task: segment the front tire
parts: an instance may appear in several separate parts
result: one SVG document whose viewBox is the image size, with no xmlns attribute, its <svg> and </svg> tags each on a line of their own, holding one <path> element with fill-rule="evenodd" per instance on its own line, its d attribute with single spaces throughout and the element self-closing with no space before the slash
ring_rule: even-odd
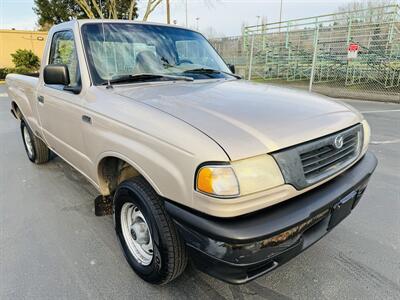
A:
<svg viewBox="0 0 400 300">
<path fill-rule="evenodd" d="M 42 164 L 48 162 L 50 159 L 50 151 L 44 142 L 33 134 L 31 130 L 24 120 L 22 119 L 20 129 L 21 127 L 21 132 L 24 145 L 27 155 L 30 161 L 37 164 Z"/>
<path fill-rule="evenodd" d="M 186 246 L 177 231 L 175 225 L 165 210 L 162 200 L 147 182 L 141 177 L 136 177 L 120 184 L 115 193 L 114 198 L 114 215 L 116 228 L 116 232 L 124 252 L 126 259 L 133 269 L 141 278 L 150 283 L 155 284 L 165 284 L 171 281 L 177 277 L 185 270 L 187 263 L 187 257 Z"/>
</svg>

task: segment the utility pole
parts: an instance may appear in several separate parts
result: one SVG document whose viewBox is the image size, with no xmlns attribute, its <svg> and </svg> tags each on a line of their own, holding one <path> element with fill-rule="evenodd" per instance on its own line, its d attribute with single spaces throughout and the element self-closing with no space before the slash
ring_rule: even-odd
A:
<svg viewBox="0 0 400 300">
<path fill-rule="evenodd" d="M 167 24 L 170 24 L 170 0 L 166 0 L 166 4 L 167 16 Z"/>
<path fill-rule="evenodd" d="M 283 4 L 283 0 L 281 0 L 280 3 L 280 10 L 279 25 L 279 33 L 281 30 L 282 15 Z"/>
<path fill-rule="evenodd" d="M 255 33 L 258 34 L 259 32 L 259 28 L 260 30 L 259 25 L 261 17 L 262 16 L 256 16 L 257 20 L 256 25 L 256 29 Z"/>
<path fill-rule="evenodd" d="M 199 31 L 199 19 L 201 18 L 197 17 L 196 18 L 196 30 Z"/>
<path fill-rule="evenodd" d="M 187 28 L 188 26 L 188 0 L 185 0 L 185 14 L 186 21 L 185 23 Z"/>
</svg>

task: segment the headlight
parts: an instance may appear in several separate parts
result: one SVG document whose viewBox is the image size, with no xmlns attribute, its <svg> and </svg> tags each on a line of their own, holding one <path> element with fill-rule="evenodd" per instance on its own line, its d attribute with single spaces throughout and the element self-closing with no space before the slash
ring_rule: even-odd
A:
<svg viewBox="0 0 400 300">
<path fill-rule="evenodd" d="M 256 157 L 232 162 L 230 165 L 213 165 L 201 167 L 197 173 L 196 182 L 196 189 L 201 192 L 216 196 L 229 197 L 241 196 L 265 190 L 284 184 L 284 180 L 280 170 L 275 161 L 270 155 L 262 155 Z"/>
<path fill-rule="evenodd" d="M 272 156 L 268 155 L 263 155 L 255 157 L 238 161 L 232 162 L 232 166 L 238 179 L 240 186 L 240 194 L 245 195 L 257 192 L 268 189 L 284 184 L 284 180 L 281 172 L 277 164 Z"/>
<path fill-rule="evenodd" d="M 363 144 L 362 153 L 363 153 L 367 150 L 370 140 L 371 132 L 370 127 L 367 121 L 365 119 L 362 121 L 363 131 Z"/>
<path fill-rule="evenodd" d="M 205 166 L 200 168 L 197 175 L 196 183 L 196 187 L 198 191 L 209 194 L 217 196 L 239 196 L 239 185 L 237 179 L 233 170 L 230 166 L 226 165 L 216 165 L 214 166 Z"/>
</svg>

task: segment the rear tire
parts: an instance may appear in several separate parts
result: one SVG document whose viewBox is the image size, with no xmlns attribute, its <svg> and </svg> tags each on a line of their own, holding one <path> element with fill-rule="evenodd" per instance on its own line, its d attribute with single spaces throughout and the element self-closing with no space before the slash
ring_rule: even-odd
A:
<svg viewBox="0 0 400 300">
<path fill-rule="evenodd" d="M 135 272 L 143 279 L 148 282 L 154 284 L 165 284 L 171 281 L 177 277 L 185 270 L 187 263 L 187 252 L 184 242 L 178 233 L 174 223 L 165 210 L 163 201 L 146 181 L 141 177 L 136 177 L 120 184 L 115 193 L 114 198 L 114 213 L 116 232 L 124 252 L 126 259 Z"/>
<path fill-rule="evenodd" d="M 33 134 L 32 130 L 29 127 L 23 119 L 21 122 L 21 132 L 24 145 L 27 155 L 30 161 L 36 164 L 42 164 L 48 162 L 50 159 L 50 151 L 44 142 Z"/>
</svg>

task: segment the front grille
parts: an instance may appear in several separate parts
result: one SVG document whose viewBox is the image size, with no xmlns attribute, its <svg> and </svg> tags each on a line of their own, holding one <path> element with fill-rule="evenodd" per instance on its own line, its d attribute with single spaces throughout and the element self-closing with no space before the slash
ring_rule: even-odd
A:
<svg viewBox="0 0 400 300">
<path fill-rule="evenodd" d="M 300 158 L 302 163 L 304 174 L 306 179 L 309 179 L 318 176 L 327 172 L 332 168 L 345 162 L 357 155 L 359 139 L 358 132 L 352 131 L 346 136 L 344 136 L 343 145 L 340 149 L 338 149 L 332 145 L 324 146 L 315 150 L 308 151 L 300 154 Z"/>
<path fill-rule="evenodd" d="M 304 188 L 335 174 L 356 160 L 360 153 L 363 140 L 363 132 L 361 124 L 355 126 L 315 140 L 274 153 L 273 155 L 277 162 L 282 172 L 286 182 L 293 185 L 298 189 Z"/>
</svg>

